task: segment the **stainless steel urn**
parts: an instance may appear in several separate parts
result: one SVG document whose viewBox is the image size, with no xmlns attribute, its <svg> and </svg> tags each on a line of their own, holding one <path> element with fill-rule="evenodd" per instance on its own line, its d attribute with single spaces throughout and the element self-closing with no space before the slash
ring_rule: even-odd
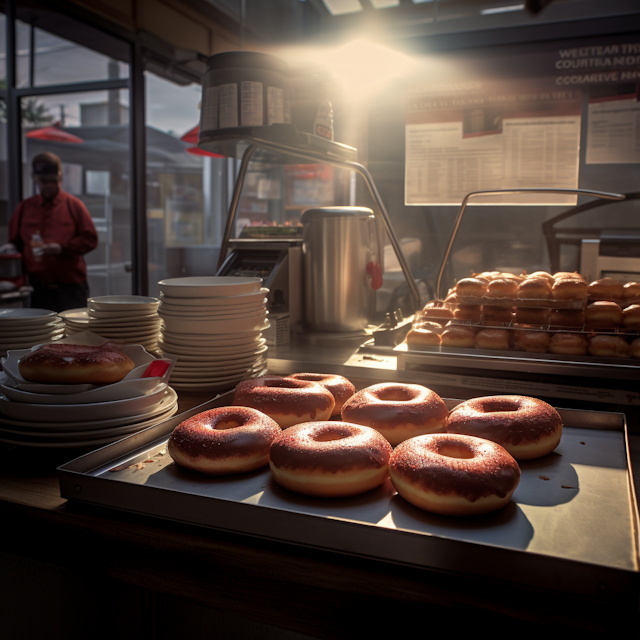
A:
<svg viewBox="0 0 640 640">
<path fill-rule="evenodd" d="M 303 266 L 304 272 L 303 287 L 306 321 L 309 328 L 317 331 L 340 332 L 351 332 L 361 330 L 369 324 L 374 310 L 374 292 L 372 286 L 372 274 L 374 283 L 379 277 L 379 248 L 374 216 L 371 209 L 360 207 L 324 207 L 305 211 L 302 217 L 303 229 Z"/>
</svg>

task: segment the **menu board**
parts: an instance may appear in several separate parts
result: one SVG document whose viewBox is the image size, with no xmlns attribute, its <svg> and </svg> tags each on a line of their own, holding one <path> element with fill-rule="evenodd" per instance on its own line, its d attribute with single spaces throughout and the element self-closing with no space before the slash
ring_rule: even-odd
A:
<svg viewBox="0 0 640 640">
<path fill-rule="evenodd" d="M 414 92 L 410 97 L 407 105 L 405 159 L 405 204 L 410 205 L 442 205 L 459 204 L 465 195 L 473 191 L 535 188 L 576 189 L 578 185 L 580 130 L 580 92 L 563 90 L 519 93 L 476 81 L 471 86 L 445 85 Z M 484 196 L 472 199 L 472 203 L 497 205 L 518 204 L 575 204 L 576 196 L 572 194 L 514 194 L 502 196 Z"/>
</svg>

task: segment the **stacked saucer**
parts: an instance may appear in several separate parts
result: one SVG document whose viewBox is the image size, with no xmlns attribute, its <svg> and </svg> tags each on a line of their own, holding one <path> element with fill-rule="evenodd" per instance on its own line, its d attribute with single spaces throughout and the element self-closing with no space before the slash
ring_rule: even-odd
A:
<svg viewBox="0 0 640 640">
<path fill-rule="evenodd" d="M 0 356 L 5 357 L 8 350 L 27 348 L 39 344 L 51 342 L 63 337 L 65 325 L 54 311 L 30 308 L 9 308 L 0 310 Z"/>
<path fill-rule="evenodd" d="M 130 344 L 139 344 L 151 351 L 156 350 L 160 330 L 161 320 L 157 313 L 159 302 L 158 298 L 128 295 L 114 295 L 93 298 L 89 298 L 87 308 L 69 310 L 58 314 L 64 319 L 66 326 L 66 335 L 70 336 L 88 330 L 112 341 Z"/>
<path fill-rule="evenodd" d="M 90 448 L 113 442 L 157 423 L 177 413 L 177 393 L 167 385 L 171 363 L 157 360 L 138 345 L 126 345 L 122 350 L 134 361 L 134 368 L 122 381 L 108 385 L 78 384 L 74 385 L 34 383 L 24 380 L 20 374 L 18 364 L 20 358 L 29 353 L 30 349 L 9 351 L 8 356 L 2 360 L 3 371 L 0 375 L 0 441 L 23 446 L 54 448 Z"/>
<path fill-rule="evenodd" d="M 213 276 L 169 279 L 160 282 L 160 306 L 158 312 L 164 323 L 158 345 L 162 352 L 176 357 L 177 361 L 171 375 L 171 385 L 180 390 L 205 391 L 216 392 L 231 388 L 241 380 L 262 374 L 266 367 L 267 347 L 261 333 L 268 326 L 265 295 L 269 290 L 261 288 L 262 280 L 258 278 Z"/>
</svg>

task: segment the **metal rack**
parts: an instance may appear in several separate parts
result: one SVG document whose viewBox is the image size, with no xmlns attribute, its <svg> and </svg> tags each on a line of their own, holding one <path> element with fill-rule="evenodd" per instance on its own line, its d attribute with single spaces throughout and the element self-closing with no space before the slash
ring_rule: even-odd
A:
<svg viewBox="0 0 640 640">
<path fill-rule="evenodd" d="M 354 171 L 362 176 L 381 214 L 385 227 L 417 308 L 421 306 L 420 295 L 398 240 L 392 227 L 390 218 L 371 175 L 365 166 L 355 161 L 357 153 L 355 148 L 325 139 L 308 133 L 300 132 L 292 124 L 274 124 L 269 126 L 257 127 L 243 127 L 222 130 L 212 133 L 206 130 L 199 140 L 199 146 L 204 150 L 242 159 L 235 185 L 221 245 L 218 269 L 222 266 L 226 255 L 241 194 L 249 163 L 256 150 L 261 149 L 277 153 L 281 161 L 309 160 Z"/>
</svg>

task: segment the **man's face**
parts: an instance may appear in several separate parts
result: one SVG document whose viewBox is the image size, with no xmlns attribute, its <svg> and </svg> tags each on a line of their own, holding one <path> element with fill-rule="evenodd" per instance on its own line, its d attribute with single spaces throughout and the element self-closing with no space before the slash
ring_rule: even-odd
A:
<svg viewBox="0 0 640 640">
<path fill-rule="evenodd" d="M 40 193 L 45 199 L 50 200 L 54 198 L 58 194 L 60 187 L 61 179 L 60 175 L 56 178 L 41 178 L 36 176 L 35 179 L 37 185 Z"/>
</svg>

